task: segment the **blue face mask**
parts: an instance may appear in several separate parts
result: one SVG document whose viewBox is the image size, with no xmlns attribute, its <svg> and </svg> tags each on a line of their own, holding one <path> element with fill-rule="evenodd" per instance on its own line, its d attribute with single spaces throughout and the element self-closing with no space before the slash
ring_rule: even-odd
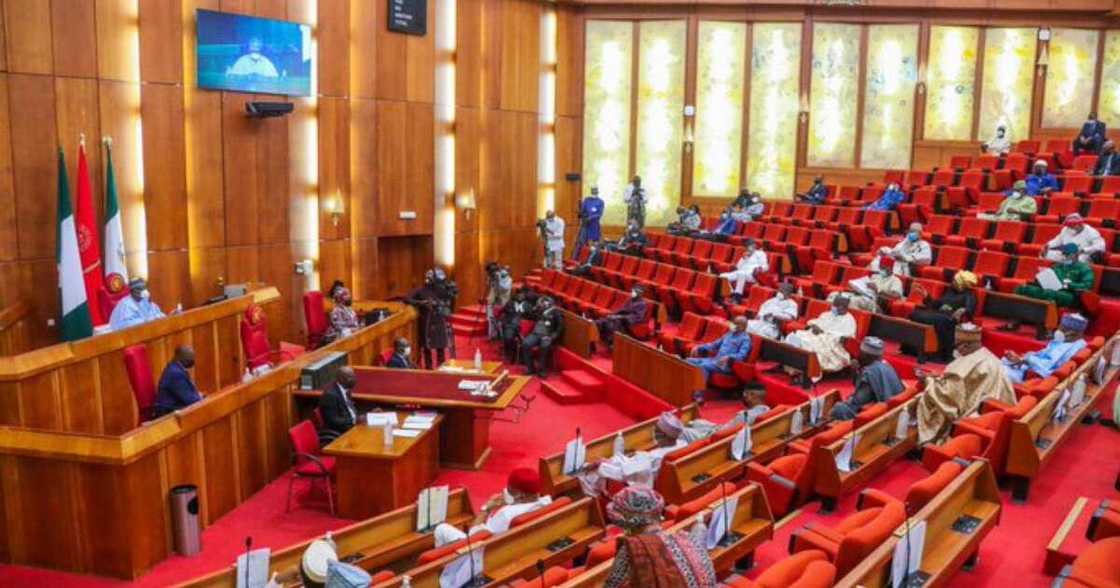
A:
<svg viewBox="0 0 1120 588">
<path fill-rule="evenodd" d="M 910 232 L 907 236 L 908 241 L 913 242 L 915 242 L 919 240 L 920 234 L 916 232 Z"/>
</svg>

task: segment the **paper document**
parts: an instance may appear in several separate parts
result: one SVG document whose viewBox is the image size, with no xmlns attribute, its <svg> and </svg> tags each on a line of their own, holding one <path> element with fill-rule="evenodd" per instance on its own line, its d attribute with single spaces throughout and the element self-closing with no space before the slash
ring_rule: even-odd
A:
<svg viewBox="0 0 1120 588">
<path fill-rule="evenodd" d="M 1062 392 L 1060 397 L 1055 406 L 1052 416 L 1053 421 L 1062 422 L 1066 417 L 1066 416 L 1071 395 L 1070 388 L 1066 387 Z"/>
<path fill-rule="evenodd" d="M 741 461 L 750 454 L 753 445 L 750 425 L 744 425 L 736 435 L 731 444 L 731 455 L 734 460 Z"/>
<path fill-rule="evenodd" d="M 414 438 L 420 436 L 423 430 L 411 429 L 394 429 L 392 434 L 396 437 L 410 438 Z"/>
<path fill-rule="evenodd" d="M 789 432 L 791 436 L 799 436 L 803 430 L 803 416 L 800 410 L 795 410 L 791 417 L 790 428 Z"/>
<path fill-rule="evenodd" d="M 420 492 L 417 502 L 417 523 L 416 530 L 421 531 L 435 526 L 446 521 L 448 504 L 449 485 L 426 488 Z"/>
<path fill-rule="evenodd" d="M 898 416 L 894 433 L 894 438 L 898 440 L 904 439 L 908 436 L 910 419 L 908 410 L 903 410 Z"/>
<path fill-rule="evenodd" d="M 372 426 L 383 426 L 388 423 L 397 426 L 398 424 L 398 417 L 396 412 L 371 412 L 367 414 L 367 425 Z"/>
<path fill-rule="evenodd" d="M 239 555 L 236 562 L 236 588 L 264 588 L 269 580 L 270 548 L 261 548 Z"/>
<path fill-rule="evenodd" d="M 825 396 L 818 396 L 812 398 L 810 401 L 810 426 L 816 426 L 819 422 L 823 412 Z"/>
<path fill-rule="evenodd" d="M 903 588 L 906 584 L 907 578 L 912 574 L 919 571 L 922 562 L 927 524 L 925 519 L 911 524 L 908 533 L 904 533 L 902 537 L 895 547 L 891 567 L 892 587 L 897 588 Z"/>
<path fill-rule="evenodd" d="M 847 473 L 852 470 L 852 460 L 854 456 L 854 452 L 860 438 L 860 434 L 854 434 L 849 437 L 835 457 L 835 462 L 838 469 L 842 472 Z"/>
<path fill-rule="evenodd" d="M 1085 398 L 1087 387 L 1087 381 L 1086 377 L 1083 373 L 1075 382 L 1072 386 L 1072 390 L 1070 399 L 1067 405 L 1071 408 L 1075 408 L 1081 405 Z"/>
<path fill-rule="evenodd" d="M 406 417 L 402 427 L 406 429 L 413 429 L 426 430 L 431 428 L 434 423 L 434 418 L 419 417 L 415 415 Z"/>
<path fill-rule="evenodd" d="M 727 534 L 730 524 L 732 524 L 737 507 L 738 496 L 732 496 L 713 507 L 705 544 L 708 550 L 713 549 L 723 538 Z"/>
<path fill-rule="evenodd" d="M 581 437 L 577 437 L 568 443 L 565 449 L 563 466 L 563 470 L 567 475 L 571 475 L 579 470 L 584 466 L 586 455 L 586 447 Z"/>
<path fill-rule="evenodd" d="M 486 386 L 490 382 L 487 380 L 468 380 L 464 379 L 459 382 L 458 389 L 462 391 L 476 391 Z"/>
<path fill-rule="evenodd" d="M 1054 291 L 1063 289 L 1063 284 L 1052 268 L 1044 268 L 1040 270 L 1036 276 L 1036 280 L 1043 289 Z"/>
<path fill-rule="evenodd" d="M 876 294 L 870 287 L 870 280 L 866 277 L 864 277 L 848 281 L 848 285 L 850 289 L 860 295 L 875 298 Z"/>
<path fill-rule="evenodd" d="M 440 575 L 440 588 L 460 588 L 470 582 L 476 577 L 483 574 L 484 550 L 482 546 L 472 546 L 471 551 L 455 559 L 444 567 Z"/>
</svg>

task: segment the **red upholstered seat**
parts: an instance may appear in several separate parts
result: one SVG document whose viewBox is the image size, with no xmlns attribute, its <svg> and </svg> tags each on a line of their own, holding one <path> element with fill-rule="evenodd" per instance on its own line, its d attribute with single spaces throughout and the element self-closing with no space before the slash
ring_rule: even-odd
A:
<svg viewBox="0 0 1120 588">
<path fill-rule="evenodd" d="M 854 424 L 854 428 L 859 428 L 866 424 L 887 413 L 888 407 L 885 402 L 867 404 L 856 416 Z"/>
<path fill-rule="evenodd" d="M 684 265 L 702 271 L 707 267 L 708 260 L 710 259 L 714 243 L 706 240 L 695 240 L 691 252 L 681 260 L 675 260 L 678 265 Z"/>
<path fill-rule="evenodd" d="M 711 314 L 715 307 L 715 295 L 720 281 L 715 274 L 698 272 L 692 286 L 688 291 L 676 293 L 682 310 L 686 312 L 691 312 L 703 314 Z"/>
<path fill-rule="evenodd" d="M 697 314 L 690 312 L 685 312 L 682 317 L 678 330 L 675 334 L 666 332 L 660 334 L 658 340 L 662 348 L 673 353 L 680 353 L 681 343 L 685 341 L 694 341 L 699 338 L 706 323 L 704 318 Z"/>
<path fill-rule="evenodd" d="M 922 456 L 922 465 L 929 471 L 934 471 L 944 462 L 958 458 L 968 460 L 973 459 L 981 454 L 983 443 L 979 435 L 965 433 L 953 437 L 939 446 L 931 445 L 925 446 Z"/>
<path fill-rule="evenodd" d="M 725 482 L 698 498 L 684 503 L 680 505 L 670 505 L 666 507 L 665 516 L 669 519 L 676 521 L 680 521 L 688 518 L 700 512 L 724 495 L 732 494 L 736 489 L 735 483 L 730 482 Z"/>
<path fill-rule="evenodd" d="M 998 155 L 990 154 L 983 154 L 976 159 L 975 167 L 982 170 L 991 171 L 996 169 L 999 167 L 1000 159 Z"/>
<path fill-rule="evenodd" d="M 1090 199 L 1089 207 L 1086 213 L 1087 222 L 1094 227 L 1115 227 L 1120 216 L 1120 200 L 1109 195 L 1102 197 L 1095 197 Z M 1110 249 L 1110 243 L 1106 245 L 1106 251 Z"/>
<path fill-rule="evenodd" d="M 814 470 L 811 466 L 808 453 L 793 453 L 776 459 L 767 464 L 763 464 L 752 461 L 747 463 L 747 472 L 748 480 L 759 484 L 764 491 L 775 517 L 781 517 L 810 498 L 812 491 Z"/>
<path fill-rule="evenodd" d="M 1015 270 L 1011 278 L 1004 279 L 999 281 L 998 290 L 1004 292 L 1013 292 L 1016 287 L 1023 285 L 1034 280 L 1041 268 L 1051 266 L 1052 262 L 1036 256 L 1029 256 L 1021 252 L 1018 258 Z"/>
<path fill-rule="evenodd" d="M 511 520 L 510 528 L 514 528 L 544 517 L 570 504 L 572 501 L 570 497 L 564 496 L 554 500 L 548 505 L 542 508 L 522 514 Z"/>
<path fill-rule="evenodd" d="M 240 322 L 240 331 L 242 347 L 245 354 L 247 364 L 250 369 L 255 369 L 263 365 L 275 365 L 293 359 L 303 353 L 303 348 L 299 346 L 285 343 L 281 343 L 280 349 L 274 351 L 271 347 L 268 337 L 267 317 L 259 305 L 251 304 L 246 310 Z"/>
<path fill-rule="evenodd" d="M 962 219 L 958 229 L 952 234 L 947 236 L 945 239 L 946 244 L 961 246 L 978 243 L 982 239 L 986 238 L 991 226 L 991 221 L 981 219 L 972 217 Z"/>
<path fill-rule="evenodd" d="M 818 550 L 807 550 L 792 555 L 775 563 L 768 568 L 753 581 L 741 576 L 730 578 L 725 583 L 730 588 L 830 588 L 836 579 L 836 567 L 828 561 L 828 554 Z"/>
<path fill-rule="evenodd" d="M 965 170 L 971 167 L 972 163 L 972 159 L 971 156 L 963 155 L 955 155 L 950 157 L 950 167 L 956 170 L 961 171 Z"/>
<path fill-rule="evenodd" d="M 290 511 L 293 486 L 298 479 L 308 479 L 312 488 L 319 482 L 324 482 L 330 513 L 334 515 L 334 503 L 332 478 L 335 472 L 335 458 L 321 455 L 319 439 L 315 427 L 311 421 L 303 420 L 289 430 L 289 437 L 292 447 L 295 464 L 292 476 L 289 481 L 286 511 Z"/>
<path fill-rule="evenodd" d="M 985 250 L 1002 251 L 1009 253 L 1015 252 L 1018 246 L 1025 238 L 1028 225 L 1026 223 L 1014 221 L 1002 221 L 997 223 L 994 233 L 991 239 L 985 239 L 980 242 L 980 247 Z"/>
<path fill-rule="evenodd" d="M 933 264 L 919 268 L 920 277 L 946 281 L 950 280 L 956 271 L 966 268 L 971 252 L 968 248 L 945 245 L 939 249 Z"/>
<path fill-rule="evenodd" d="M 1068 215 L 1080 212 L 1082 205 L 1082 199 L 1079 197 L 1060 194 L 1055 194 L 1046 199 L 1047 204 L 1046 209 L 1044 214 L 1037 214 L 1033 217 L 1036 223 L 1057 223 L 1063 220 Z"/>
<path fill-rule="evenodd" d="M 467 539 L 465 538 L 458 541 L 452 542 L 440 547 L 436 547 L 423 552 L 418 557 L 417 562 L 420 566 L 440 559 L 455 552 L 466 545 Z M 492 536 L 491 532 L 487 530 L 481 530 L 470 535 L 470 541 L 475 542 L 484 541 Z"/>
<path fill-rule="evenodd" d="M 907 492 L 905 502 L 911 510 L 919 510 L 934 498 L 963 471 L 963 466 L 955 461 L 945 461 L 931 475 L 911 485 Z"/>
<path fill-rule="evenodd" d="M 807 455 L 811 453 L 811 447 L 818 445 L 827 445 L 832 443 L 851 433 L 853 429 L 853 421 L 840 421 L 831 424 L 828 428 L 807 439 L 792 440 L 789 444 L 790 453 L 802 453 Z"/>
<path fill-rule="evenodd" d="M 136 401 L 138 414 L 139 424 L 151 418 L 153 406 L 157 391 L 154 376 L 148 356 L 146 346 L 142 344 L 137 344 L 124 349 L 123 353 L 126 372 Z"/>
<path fill-rule="evenodd" d="M 324 307 L 324 298 L 321 291 L 309 291 L 303 295 L 302 300 L 308 339 L 307 348 L 314 349 L 320 346 L 323 337 L 328 327 L 328 322 Z"/>
<path fill-rule="evenodd" d="M 836 526 L 829 528 L 812 524 L 795 531 L 791 539 L 791 552 L 795 553 L 812 549 L 818 549 L 825 552 L 837 569 L 837 573 L 842 576 L 857 565 L 886 539 L 906 519 L 906 511 L 902 502 L 885 495 L 883 505 L 863 509 L 849 516 Z"/>
<path fill-rule="evenodd" d="M 1025 414 L 1037 405 L 1038 399 L 1033 396 L 1025 396 L 1020 398 L 1015 406 L 1010 407 L 997 402 L 989 401 L 984 403 L 981 415 L 960 420 L 954 425 L 953 434 L 957 435 L 969 433 L 979 436 L 985 443 L 986 449 L 983 456 L 991 462 L 994 471 L 999 475 L 1003 474 L 1006 464 L 1007 449 L 1009 444 L 1011 423 Z"/>
<path fill-rule="evenodd" d="M 665 455 L 664 460 L 670 462 L 678 460 L 687 456 L 708 446 L 712 442 L 710 438 L 705 438 L 693 442 L 684 447 L 671 452 Z"/>
<path fill-rule="evenodd" d="M 544 571 L 543 576 L 527 579 L 522 578 L 514 581 L 509 585 L 513 587 L 522 586 L 529 588 L 551 588 L 563 584 L 583 571 L 583 568 L 574 568 L 570 569 L 562 566 L 553 566 Z"/>
<path fill-rule="evenodd" d="M 1116 565 L 1120 558 L 1120 536 L 1100 540 L 1087 546 L 1077 557 L 1068 570 L 1064 569 L 1060 575 L 1062 588 L 1115 588 L 1120 585 L 1120 565 Z"/>
<path fill-rule="evenodd" d="M 381 570 L 371 576 L 371 585 L 374 585 L 388 581 L 394 578 L 396 575 L 393 571 L 389 570 Z"/>
</svg>

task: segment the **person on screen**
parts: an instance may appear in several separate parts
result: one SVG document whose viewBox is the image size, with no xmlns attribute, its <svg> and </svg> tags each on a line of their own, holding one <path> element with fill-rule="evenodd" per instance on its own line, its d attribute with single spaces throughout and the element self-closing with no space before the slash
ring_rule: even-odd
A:
<svg viewBox="0 0 1120 588">
<path fill-rule="evenodd" d="M 155 320 L 165 316 L 157 304 L 151 301 L 146 282 L 143 278 L 133 278 L 129 283 L 130 295 L 121 299 L 114 308 L 110 316 L 110 328 L 115 331 Z"/>
<path fill-rule="evenodd" d="M 249 40 L 247 53 L 241 56 L 226 72 L 226 76 L 256 76 L 270 78 L 279 78 L 278 70 L 268 58 L 261 53 L 263 44 L 260 38 L 254 37 Z"/>
<path fill-rule="evenodd" d="M 202 400 L 202 396 L 199 392 L 188 371 L 195 366 L 195 352 L 190 345 L 182 345 L 176 348 L 173 360 L 164 369 L 159 380 L 156 398 L 152 410 L 154 419 L 191 405 Z"/>
</svg>

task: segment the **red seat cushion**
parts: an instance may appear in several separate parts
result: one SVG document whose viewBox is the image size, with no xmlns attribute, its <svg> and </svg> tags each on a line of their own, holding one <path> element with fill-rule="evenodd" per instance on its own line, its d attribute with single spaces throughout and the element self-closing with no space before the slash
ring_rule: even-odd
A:
<svg viewBox="0 0 1120 588">
<path fill-rule="evenodd" d="M 322 468 L 316 463 L 310 460 L 306 460 L 302 463 L 296 466 L 294 470 L 297 475 L 311 477 L 323 475 L 324 468 L 328 476 L 335 471 L 335 458 L 326 456 L 323 456 L 318 458 L 322 464 Z"/>
</svg>

